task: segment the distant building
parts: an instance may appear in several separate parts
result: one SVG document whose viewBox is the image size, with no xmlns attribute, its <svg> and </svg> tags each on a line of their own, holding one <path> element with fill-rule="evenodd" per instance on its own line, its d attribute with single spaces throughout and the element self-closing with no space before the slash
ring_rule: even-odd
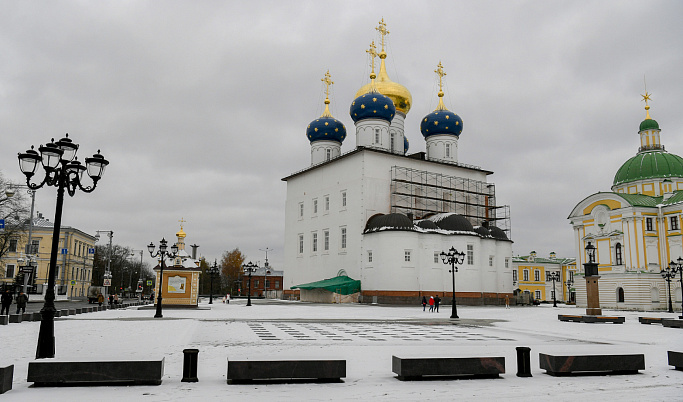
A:
<svg viewBox="0 0 683 402">
<path fill-rule="evenodd" d="M 660 140 L 660 128 L 658 123 L 650 117 L 647 92 L 643 96 L 646 103 L 646 118 L 640 124 L 638 132 L 640 144 L 635 156 L 631 157 L 617 170 L 610 192 L 601 192 L 588 196 L 577 204 L 568 217 L 573 227 L 578 269 L 583 273 L 583 265 L 586 261 L 585 247 L 590 243 L 597 248 L 596 258 L 599 265 L 599 299 L 602 307 L 644 310 L 666 309 L 668 305 L 667 285 L 660 274 L 661 270 L 683 255 L 683 235 L 681 220 L 683 209 L 683 158 L 666 151 Z M 583 278 L 576 281 L 578 305 L 586 305 L 585 282 Z M 681 299 L 680 281 L 671 282 L 672 298 L 679 307 Z"/>
<path fill-rule="evenodd" d="M 0 286 L 11 286 L 18 279 L 18 284 L 23 284 L 23 277 L 16 278 L 25 271 L 28 276 L 28 294 L 44 294 L 47 288 L 49 264 L 50 260 L 54 225 L 39 212 L 33 221 L 32 243 L 31 247 L 27 247 L 28 235 L 23 236 L 10 240 L 9 251 L 2 258 L 2 264 L 5 268 L 4 277 L 0 278 Z M 72 227 L 62 225 L 59 238 L 57 265 L 55 280 L 55 292 L 57 297 L 85 297 L 92 280 L 94 250 L 96 237 Z M 34 262 L 29 266 L 29 260 Z"/>
<path fill-rule="evenodd" d="M 278 299 L 282 298 L 283 292 L 283 271 L 274 269 L 270 266 L 258 268 L 251 276 L 251 296 L 256 297 L 261 297 L 274 299 Z M 240 294 L 244 296 L 248 295 L 249 289 L 249 277 L 247 274 L 241 273 L 239 278 L 240 284 Z"/>
<path fill-rule="evenodd" d="M 533 250 L 528 256 L 517 256 L 512 258 L 513 272 L 513 285 L 516 291 L 523 293 L 527 293 L 535 300 L 553 302 L 553 292 L 556 291 L 556 300 L 560 302 L 567 302 L 571 303 L 575 302 L 575 293 L 573 284 L 575 268 L 575 258 L 557 258 L 555 253 L 551 252 L 549 258 L 538 257 Z M 560 281 L 555 281 L 555 289 L 553 289 L 553 282 L 547 280 L 549 272 L 559 273 Z M 569 279 L 570 286 L 566 286 Z"/>
</svg>

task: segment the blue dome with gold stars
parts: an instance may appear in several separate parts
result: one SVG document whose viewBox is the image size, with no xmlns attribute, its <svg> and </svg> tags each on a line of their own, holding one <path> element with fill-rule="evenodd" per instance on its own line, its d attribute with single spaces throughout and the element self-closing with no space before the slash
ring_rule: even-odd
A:
<svg viewBox="0 0 683 402">
<path fill-rule="evenodd" d="M 422 135 L 426 138 L 433 135 L 444 134 L 458 136 L 461 134 L 463 127 L 462 119 L 456 114 L 444 108 L 441 110 L 437 109 L 424 117 L 421 123 L 420 128 Z"/>
<path fill-rule="evenodd" d="M 375 91 L 371 91 L 356 98 L 352 103 L 350 110 L 350 115 L 354 122 L 356 122 L 367 119 L 381 119 L 389 122 L 393 119 L 396 110 L 392 100 L 390 98 Z"/>
<path fill-rule="evenodd" d="M 407 137 L 404 136 L 404 154 L 408 152 L 409 148 L 409 142 L 407 138 Z"/>
<path fill-rule="evenodd" d="M 310 123 L 307 128 L 306 135 L 310 142 L 326 140 L 339 142 L 341 144 L 346 137 L 346 128 L 341 122 L 330 116 L 321 116 Z"/>
</svg>

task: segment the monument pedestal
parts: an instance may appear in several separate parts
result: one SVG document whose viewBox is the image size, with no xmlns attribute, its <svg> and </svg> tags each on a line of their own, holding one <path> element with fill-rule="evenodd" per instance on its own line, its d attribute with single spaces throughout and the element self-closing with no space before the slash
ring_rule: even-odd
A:
<svg viewBox="0 0 683 402">
<path fill-rule="evenodd" d="M 600 277 L 599 275 L 594 275 L 585 277 L 586 283 L 587 304 L 586 313 L 588 315 L 602 315 L 599 300 L 599 296 L 598 281 Z"/>
</svg>

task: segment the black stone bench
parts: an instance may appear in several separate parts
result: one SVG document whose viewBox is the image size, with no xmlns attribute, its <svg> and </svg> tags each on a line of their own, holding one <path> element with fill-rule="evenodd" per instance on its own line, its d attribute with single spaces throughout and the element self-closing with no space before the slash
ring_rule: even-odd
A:
<svg viewBox="0 0 683 402">
<path fill-rule="evenodd" d="M 546 370 L 547 374 L 554 376 L 604 374 L 637 374 L 639 370 L 645 370 L 644 354 L 615 355 L 590 355 L 568 356 L 556 356 L 539 353 L 540 368 Z"/>
<path fill-rule="evenodd" d="M 27 382 L 33 382 L 35 386 L 56 386 L 75 385 L 79 386 L 102 385 L 161 385 L 164 369 L 164 358 L 160 360 L 121 361 L 91 361 L 87 362 L 51 361 L 29 361 Z"/>
<path fill-rule="evenodd" d="M 683 352 L 669 351 L 667 351 L 668 357 L 668 365 L 674 366 L 676 370 L 683 370 Z"/>
<path fill-rule="evenodd" d="M 270 361 L 260 360 L 228 360 L 227 377 L 227 384 L 261 382 L 341 382 L 341 378 L 346 377 L 346 360 L 274 360 Z"/>
<path fill-rule="evenodd" d="M 661 324 L 665 327 L 674 328 L 683 328 L 683 320 L 677 319 L 663 319 Z"/>
<path fill-rule="evenodd" d="M 662 320 L 664 320 L 660 317 L 639 317 L 639 322 L 642 324 L 650 325 L 651 324 L 662 324 Z"/>
<path fill-rule="evenodd" d="M 23 313 L 22 316 L 22 321 L 33 321 L 33 313 L 29 312 L 30 313 Z"/>
<path fill-rule="evenodd" d="M 580 315 L 558 315 L 558 319 L 561 321 L 570 322 L 597 323 L 606 323 L 623 324 L 625 321 L 625 317 L 611 316 Z"/>
<path fill-rule="evenodd" d="M 0 367 L 0 395 L 12 389 L 13 379 L 13 372 L 15 366 L 11 365 L 6 367 Z"/>
<path fill-rule="evenodd" d="M 427 379 L 431 378 L 440 379 L 447 377 L 458 378 L 496 378 L 505 373 L 505 357 L 483 357 L 461 358 L 403 358 L 392 355 L 392 371 L 398 375 L 398 379 L 403 381 Z"/>
<path fill-rule="evenodd" d="M 9 323 L 9 316 L 7 315 L 0 315 L 0 325 L 8 325 Z"/>
<path fill-rule="evenodd" d="M 20 314 L 10 314 L 9 317 L 9 322 L 12 323 L 21 323 L 23 318 L 24 317 Z"/>
</svg>

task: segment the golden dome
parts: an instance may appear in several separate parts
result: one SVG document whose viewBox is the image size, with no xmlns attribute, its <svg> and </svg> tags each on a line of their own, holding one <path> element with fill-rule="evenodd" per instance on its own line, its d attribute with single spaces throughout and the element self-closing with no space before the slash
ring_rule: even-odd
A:
<svg viewBox="0 0 683 402">
<path fill-rule="evenodd" d="M 382 52 L 380 55 L 381 62 L 380 69 L 377 79 L 374 80 L 374 88 L 380 93 L 388 97 L 392 100 L 397 111 L 400 111 L 405 114 L 409 113 L 412 103 L 412 96 L 406 87 L 398 83 L 391 81 L 387 73 L 385 63 L 386 53 Z M 370 92 L 373 86 L 372 82 L 365 85 L 359 89 L 354 98 L 356 98 Z"/>
<path fill-rule="evenodd" d="M 180 231 L 176 233 L 176 236 L 179 238 L 184 238 L 186 237 L 186 233 L 183 231 L 182 226 L 180 230 Z"/>
</svg>

